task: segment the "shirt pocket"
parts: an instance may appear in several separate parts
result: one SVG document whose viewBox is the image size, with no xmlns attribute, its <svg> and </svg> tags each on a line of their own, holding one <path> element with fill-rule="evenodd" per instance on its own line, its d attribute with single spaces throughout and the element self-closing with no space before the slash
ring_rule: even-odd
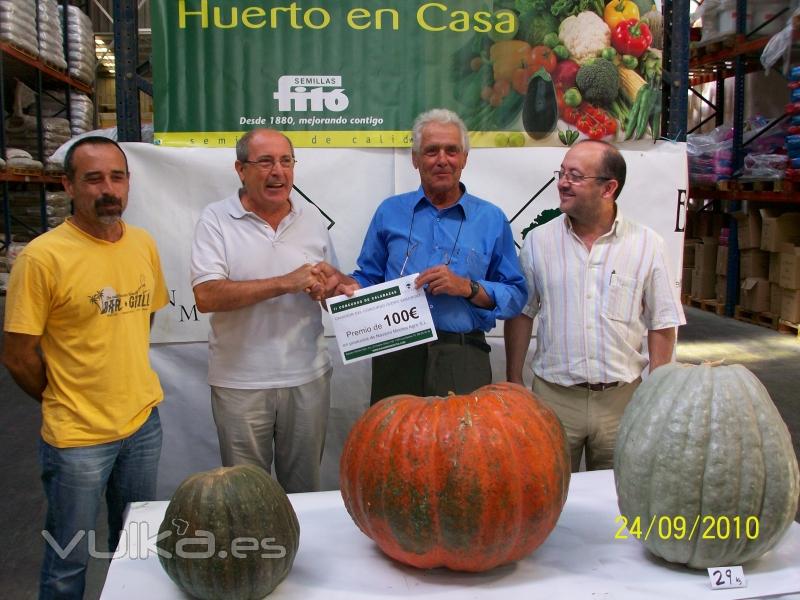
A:
<svg viewBox="0 0 800 600">
<path fill-rule="evenodd" d="M 629 322 L 635 320 L 640 314 L 640 306 L 642 299 L 642 283 L 635 278 L 613 273 L 610 280 L 603 313 L 608 318 L 616 321 Z"/>
<path fill-rule="evenodd" d="M 473 279 L 485 279 L 487 274 L 488 267 L 490 260 L 490 256 L 486 254 L 481 250 L 476 248 L 464 248 L 456 258 L 461 264 L 466 276 L 468 276 Z"/>
</svg>

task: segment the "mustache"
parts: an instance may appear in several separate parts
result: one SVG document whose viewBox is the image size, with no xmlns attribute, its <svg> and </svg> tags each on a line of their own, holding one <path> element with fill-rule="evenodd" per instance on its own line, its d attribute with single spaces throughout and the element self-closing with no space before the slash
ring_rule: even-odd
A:
<svg viewBox="0 0 800 600">
<path fill-rule="evenodd" d="M 115 206 L 122 207 L 122 198 L 106 193 L 98 197 L 95 201 L 95 207 L 97 208 Z"/>
</svg>

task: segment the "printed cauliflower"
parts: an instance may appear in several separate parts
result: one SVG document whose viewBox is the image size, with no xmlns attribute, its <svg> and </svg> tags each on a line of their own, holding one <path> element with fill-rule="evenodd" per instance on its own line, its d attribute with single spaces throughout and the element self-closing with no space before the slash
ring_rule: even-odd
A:
<svg viewBox="0 0 800 600">
<path fill-rule="evenodd" d="M 611 34 L 609 27 L 594 11 L 585 11 L 567 18 L 559 26 L 559 38 L 569 51 L 572 59 L 581 64 L 591 58 L 598 56 L 602 49 L 609 46 Z"/>
</svg>

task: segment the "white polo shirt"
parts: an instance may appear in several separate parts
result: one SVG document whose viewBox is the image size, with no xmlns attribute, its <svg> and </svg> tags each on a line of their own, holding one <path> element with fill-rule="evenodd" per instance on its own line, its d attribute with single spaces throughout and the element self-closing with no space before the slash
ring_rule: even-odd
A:
<svg viewBox="0 0 800 600">
<path fill-rule="evenodd" d="M 652 229 L 623 218 L 619 208 L 611 230 L 596 240 L 589 251 L 573 230 L 569 219 L 563 215 L 531 231 L 525 238 L 520 257 L 529 292 L 528 302 L 522 312 L 530 317 L 539 316 L 535 352 L 532 365 L 535 375 L 552 383 L 567 386 L 582 382 L 607 383 L 618 381 L 630 382 L 639 377 L 647 363 L 642 346 L 644 332 L 686 324 L 683 309 L 674 297 L 665 259 L 662 239 Z"/>
<path fill-rule="evenodd" d="M 312 381 L 328 370 L 331 364 L 323 334 L 320 305 L 303 292 L 278 296 L 247 307 L 212 314 L 209 338 L 209 368 L 208 381 L 210 385 L 240 389 L 261 389 L 296 386 Z M 276 230 L 255 214 L 244 209 L 237 194 L 209 205 L 205 208 L 196 226 L 191 258 L 191 286 L 212 280 L 244 281 L 285 275 L 306 263 L 314 264 L 323 260 L 339 267 L 325 222 L 318 211 L 301 200 L 291 200 L 291 212 L 283 219 Z"/>
</svg>

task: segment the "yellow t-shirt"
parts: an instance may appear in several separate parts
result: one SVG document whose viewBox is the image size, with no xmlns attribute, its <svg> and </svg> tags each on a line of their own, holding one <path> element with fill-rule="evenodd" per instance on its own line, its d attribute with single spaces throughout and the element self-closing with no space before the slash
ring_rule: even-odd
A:
<svg viewBox="0 0 800 600">
<path fill-rule="evenodd" d="M 128 437 L 140 427 L 163 397 L 160 381 L 148 362 L 150 315 L 167 303 L 168 297 L 155 242 L 143 229 L 123 224 L 123 238 L 113 243 L 91 237 L 68 221 L 53 230 L 34 239 L 17 258 L 9 279 L 4 330 L 11 332 L 40 336 L 46 368 L 47 386 L 43 394 L 43 421 L 41 435 L 46 442 L 58 448 L 101 444 Z"/>
</svg>

